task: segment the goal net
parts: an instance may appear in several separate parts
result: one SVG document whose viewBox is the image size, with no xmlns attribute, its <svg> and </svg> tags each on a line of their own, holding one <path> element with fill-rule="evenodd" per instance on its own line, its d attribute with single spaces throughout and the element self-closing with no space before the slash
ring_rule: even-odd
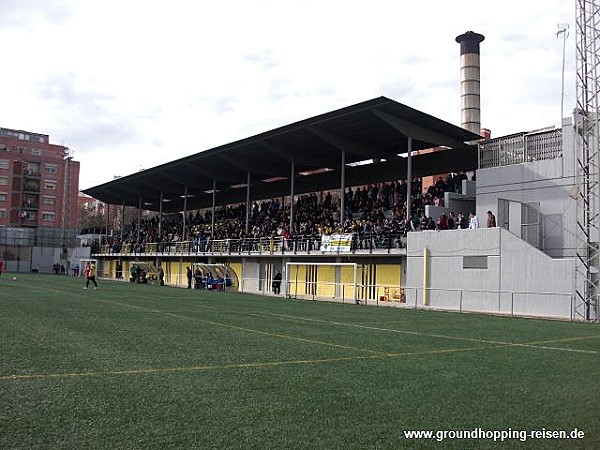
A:
<svg viewBox="0 0 600 450">
<path fill-rule="evenodd" d="M 358 296 L 357 277 L 358 267 L 357 263 L 335 263 L 287 262 L 284 277 L 284 284 L 283 289 L 288 297 L 313 299 L 317 298 L 334 299 L 343 302 L 358 302 Z"/>
</svg>

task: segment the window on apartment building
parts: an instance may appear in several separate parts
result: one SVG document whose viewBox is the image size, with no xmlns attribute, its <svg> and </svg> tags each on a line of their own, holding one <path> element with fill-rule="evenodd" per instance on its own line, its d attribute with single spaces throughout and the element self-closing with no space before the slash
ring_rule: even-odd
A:
<svg viewBox="0 0 600 450">
<path fill-rule="evenodd" d="M 57 174 L 58 172 L 58 166 L 54 164 L 45 164 L 45 173 L 50 174 Z"/>
<path fill-rule="evenodd" d="M 0 176 L 0 185 L 7 186 L 8 184 L 8 177 Z"/>
<path fill-rule="evenodd" d="M 26 220 L 31 221 L 36 221 L 37 219 L 37 214 L 35 211 L 25 210 L 21 212 L 21 217 Z"/>
<path fill-rule="evenodd" d="M 26 148 L 21 147 L 17 147 L 17 153 L 22 154 L 24 153 L 25 149 Z"/>
<path fill-rule="evenodd" d="M 44 188 L 48 190 L 56 190 L 57 186 L 57 183 L 54 181 L 45 181 L 44 184 Z"/>
<path fill-rule="evenodd" d="M 28 164 L 27 162 L 28 172 L 31 175 L 38 175 L 40 172 L 40 165 L 39 163 L 35 163 L 29 162 Z"/>
<path fill-rule="evenodd" d="M 18 133 L 18 138 L 21 140 L 36 142 L 40 142 L 43 143 L 44 141 L 44 137 L 39 135 L 32 134 L 26 133 Z"/>
<path fill-rule="evenodd" d="M 47 221 L 54 221 L 55 217 L 55 214 L 52 212 L 46 212 L 42 213 L 42 220 Z"/>
<path fill-rule="evenodd" d="M 0 193 L 0 202 L 6 202 L 7 200 L 7 193 Z"/>
<path fill-rule="evenodd" d="M 0 169 L 9 169 L 9 161 L 5 159 L 0 159 Z"/>
<path fill-rule="evenodd" d="M 43 204 L 45 205 L 54 206 L 56 202 L 56 198 L 54 197 L 44 196 L 43 199 Z"/>
<path fill-rule="evenodd" d="M 7 211 L 2 209 L 0 209 L 0 218 L 6 218 L 7 216 Z"/>
<path fill-rule="evenodd" d="M 31 155 L 34 156 L 41 156 L 42 154 L 42 153 L 41 149 L 33 149 L 32 147 L 31 151 Z"/>
</svg>

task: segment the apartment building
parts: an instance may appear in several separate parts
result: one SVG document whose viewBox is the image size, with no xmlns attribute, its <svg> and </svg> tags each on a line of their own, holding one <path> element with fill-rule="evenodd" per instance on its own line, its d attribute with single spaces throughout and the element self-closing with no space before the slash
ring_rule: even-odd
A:
<svg viewBox="0 0 600 450">
<path fill-rule="evenodd" d="M 77 227 L 79 178 L 80 164 L 72 159 L 68 147 L 50 143 L 48 135 L 4 128 L 0 128 L 0 226 L 21 227 L 46 227 L 72 229 Z"/>
</svg>

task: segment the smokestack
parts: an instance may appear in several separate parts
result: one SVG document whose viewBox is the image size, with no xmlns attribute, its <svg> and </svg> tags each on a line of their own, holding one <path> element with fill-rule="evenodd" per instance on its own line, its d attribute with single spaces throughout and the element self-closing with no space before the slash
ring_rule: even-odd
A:
<svg viewBox="0 0 600 450">
<path fill-rule="evenodd" d="M 480 134 L 480 68 L 480 43 L 486 38 L 482 35 L 468 30 L 467 32 L 456 37 L 456 42 L 460 43 L 460 71 L 461 93 L 461 126 L 469 131 Z"/>
</svg>

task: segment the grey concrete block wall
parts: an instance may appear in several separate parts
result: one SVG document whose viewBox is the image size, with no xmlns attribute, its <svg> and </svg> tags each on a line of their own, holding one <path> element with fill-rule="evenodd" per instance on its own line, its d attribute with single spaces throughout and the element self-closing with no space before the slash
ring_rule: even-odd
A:
<svg viewBox="0 0 600 450">
<path fill-rule="evenodd" d="M 406 287 L 413 292 L 419 306 L 423 306 L 424 288 L 427 288 L 430 308 L 461 310 L 550 317 L 571 318 L 573 313 L 574 271 L 574 259 L 554 259 L 501 228 L 482 228 L 474 230 L 461 230 L 417 232 L 408 234 Z M 486 268 L 465 268 L 465 257 L 478 257 L 476 263 L 485 263 Z M 428 280 L 424 286 L 423 248 L 428 248 Z"/>
<path fill-rule="evenodd" d="M 62 248 L 56 247 L 21 246 L 15 247 L 17 260 L 6 260 L 4 270 L 8 272 L 30 272 L 34 269 L 40 273 L 52 273 L 54 263 L 65 263 L 65 261 L 61 260 Z M 86 259 L 90 257 L 90 247 L 76 247 L 67 249 L 68 259 L 65 266 L 67 270 L 79 263 L 79 259 Z"/>
<path fill-rule="evenodd" d="M 484 229 L 468 230 L 426 231 L 408 234 L 407 249 L 407 286 L 415 287 L 423 285 L 423 251 L 426 247 L 429 252 L 429 287 L 433 289 L 452 289 L 477 291 L 498 291 L 500 286 L 498 271 L 500 250 L 498 237 Z M 488 269 L 463 269 L 463 260 L 464 256 L 487 256 Z"/>
</svg>

